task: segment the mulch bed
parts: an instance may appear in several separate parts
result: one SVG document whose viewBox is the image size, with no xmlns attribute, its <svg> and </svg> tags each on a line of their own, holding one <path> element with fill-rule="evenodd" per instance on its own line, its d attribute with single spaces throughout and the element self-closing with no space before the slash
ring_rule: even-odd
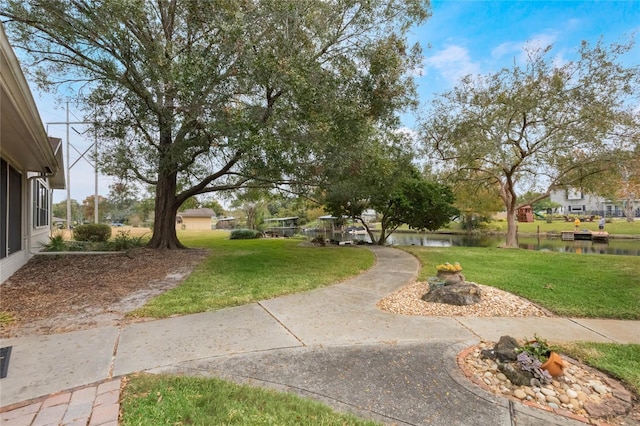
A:
<svg viewBox="0 0 640 426">
<path fill-rule="evenodd" d="M 33 258 L 0 286 L 0 311 L 8 312 L 16 321 L 0 329 L 0 337 L 13 337 L 26 334 L 42 334 L 79 329 L 100 325 L 90 319 L 100 318 L 100 314 L 109 313 L 111 320 L 115 317 L 123 318 L 125 312 L 118 312 L 117 303 L 135 294 L 136 303 L 141 304 L 151 296 L 157 294 L 159 287 L 164 288 L 175 286 L 185 278 L 192 269 L 206 257 L 207 250 L 164 250 L 136 249 L 128 252 L 99 255 L 81 255 L 37 256 Z"/>
</svg>

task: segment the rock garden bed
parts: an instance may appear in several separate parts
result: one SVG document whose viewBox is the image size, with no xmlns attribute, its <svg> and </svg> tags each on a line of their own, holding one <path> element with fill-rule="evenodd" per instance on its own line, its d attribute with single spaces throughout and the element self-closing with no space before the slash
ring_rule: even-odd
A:
<svg viewBox="0 0 640 426">
<path fill-rule="evenodd" d="M 511 400 L 591 424 L 640 425 L 640 410 L 634 393 L 625 388 L 622 383 L 597 370 L 582 364 L 566 356 L 561 356 L 564 367 L 563 374 L 552 378 L 545 384 L 536 379 L 528 380 L 528 384 L 516 384 L 511 380 L 513 376 L 506 371 L 505 366 L 518 368 L 515 361 L 502 360 L 495 352 L 500 343 L 484 342 L 460 352 L 458 358 L 458 364 L 468 378 L 477 385 L 488 391 Z"/>
</svg>

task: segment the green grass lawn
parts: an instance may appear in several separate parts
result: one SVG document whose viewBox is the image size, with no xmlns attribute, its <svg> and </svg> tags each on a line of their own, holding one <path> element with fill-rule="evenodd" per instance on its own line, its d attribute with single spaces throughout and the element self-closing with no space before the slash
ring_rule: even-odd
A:
<svg viewBox="0 0 640 426">
<path fill-rule="evenodd" d="M 303 291 L 335 283 L 360 273 L 374 265 L 375 257 L 369 250 L 352 247 L 312 247 L 300 246 L 301 240 L 289 239 L 229 240 L 229 232 L 184 232 L 179 232 L 179 239 L 189 247 L 207 248 L 211 253 L 181 285 L 152 300 L 147 305 L 129 314 L 137 316 L 166 317 L 172 315 L 199 312 L 248 303 L 281 295 Z M 375 422 L 361 420 L 349 414 L 339 413 L 320 403 L 290 394 L 234 384 L 216 379 L 185 377 L 140 375 L 132 377 L 125 387 L 122 402 L 122 425 L 151 426 L 162 424 L 175 424 L 214 425 L 220 424 L 249 425 L 298 424 L 317 425 L 375 425 Z"/>
<path fill-rule="evenodd" d="M 640 395 L 640 344 L 621 344 L 605 343 L 583 342 L 573 342 L 554 345 L 554 349 L 560 352 L 600 370 L 605 371 L 617 378 L 621 379 L 631 386 Z"/>
<path fill-rule="evenodd" d="M 441 248 L 407 246 L 402 248 L 417 257 L 423 266 L 418 279 L 424 280 L 436 274 L 436 265 L 446 262 L 460 262 L 467 280 L 499 288 L 524 297 L 562 316 L 631 319 L 640 319 L 640 257 L 634 256 L 599 255 L 590 256 L 567 253 L 541 252 L 525 250 L 489 248 L 449 247 Z"/>
<path fill-rule="evenodd" d="M 536 220 L 533 222 L 518 222 L 518 233 L 543 233 L 552 232 L 559 233 L 563 231 L 573 231 L 575 228 L 573 222 L 555 221 L 548 223 L 544 220 Z M 628 222 L 623 219 L 613 219 L 611 223 L 606 223 L 604 230 L 612 235 L 621 235 L 640 236 L 640 221 Z M 502 232 L 506 232 L 507 228 L 507 223 L 505 219 L 501 221 L 493 221 L 486 225 L 486 228 L 480 229 L 480 231 Z M 592 222 L 581 222 L 580 229 L 586 229 L 592 231 L 598 231 L 598 220 Z M 450 223 L 449 226 L 441 231 L 453 230 L 454 231 L 463 231 L 460 223 Z"/>
<path fill-rule="evenodd" d="M 518 231 L 521 233 L 537 233 L 539 228 L 541 233 L 551 232 L 572 231 L 575 229 L 574 222 L 565 222 L 555 221 L 551 223 L 541 220 L 537 220 L 533 222 L 528 222 L 518 223 Z M 640 221 L 630 222 L 623 220 L 616 219 L 610 223 L 605 224 L 605 231 L 613 235 L 640 235 Z M 591 222 L 581 222 L 580 229 L 586 229 L 592 231 L 598 231 L 598 220 Z M 506 232 L 507 223 L 505 222 L 495 222 L 490 225 L 495 225 Z"/>
<path fill-rule="evenodd" d="M 291 394 L 253 387 L 239 385 L 212 378 L 141 375 L 131 376 L 124 389 L 121 402 L 122 416 L 120 425 L 127 426 L 188 425 L 325 425 L 329 426 L 358 425 L 377 425 L 375 422 L 361 420 L 350 414 L 339 413 L 320 403 Z"/>
<path fill-rule="evenodd" d="M 189 314 L 244 304 L 283 295 L 308 290 L 338 282 L 368 269 L 374 264 L 375 256 L 368 250 L 352 247 L 315 247 L 299 246 L 302 240 L 292 239 L 270 239 L 228 240 L 229 233 L 220 231 L 189 232 L 183 231 L 178 234 L 180 239 L 186 246 L 210 249 L 210 254 L 181 285 L 153 299 L 142 307 L 129 313 L 130 316 L 162 318 L 177 314 Z"/>
<path fill-rule="evenodd" d="M 315 288 L 337 282 L 364 271 L 373 265 L 374 257 L 370 251 L 351 247 L 303 247 L 294 239 L 228 240 L 228 232 L 182 232 L 178 236 L 188 246 L 210 249 L 210 255 L 180 286 L 156 298 L 133 315 L 162 317 L 221 308 Z M 640 319 L 640 257 L 599 255 L 595 256 L 503 249 L 450 247 L 446 248 L 402 247 L 418 257 L 423 266 L 419 278 L 424 279 L 435 274 L 435 265 L 446 262 L 461 262 L 467 280 L 500 288 L 525 297 L 560 315 L 595 317 Z M 333 411 L 321 404 L 289 394 L 233 384 L 216 379 L 141 375 L 132 377 L 124 389 L 122 404 L 122 425 L 191 424 L 234 424 L 245 425 L 276 424 L 371 425 L 375 424 Z M 622 379 L 640 391 L 640 345 L 601 344 L 581 342 L 562 345 L 560 351 Z"/>
</svg>

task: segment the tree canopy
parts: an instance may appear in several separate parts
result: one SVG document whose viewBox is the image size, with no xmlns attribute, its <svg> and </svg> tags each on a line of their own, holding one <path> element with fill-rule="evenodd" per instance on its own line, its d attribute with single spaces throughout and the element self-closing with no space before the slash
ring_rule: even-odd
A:
<svg viewBox="0 0 640 426">
<path fill-rule="evenodd" d="M 412 162 L 413 155 L 408 151 L 406 137 L 400 134 L 391 134 L 384 138 L 371 138 L 368 147 L 362 146 L 358 154 L 352 155 L 342 168 L 332 170 L 331 184 L 324 190 L 324 204 L 327 211 L 339 218 L 346 216 L 359 221 L 365 228 L 372 242 L 383 246 L 388 238 L 401 224 L 406 224 L 415 229 L 422 230 L 436 230 L 446 224 L 459 212 L 452 204 L 455 197 L 448 186 L 427 180 Z M 370 209 L 375 210 L 380 219 L 380 229 L 374 229 L 381 234 L 376 238 L 373 230 L 363 217 L 363 213 Z"/>
<path fill-rule="evenodd" d="M 447 173 L 451 179 L 472 179 L 476 182 L 498 190 L 507 213 L 508 227 L 505 246 L 517 247 L 515 214 L 518 207 L 517 192 L 538 188 L 542 198 L 555 188 L 593 186 L 595 176 L 610 167 L 612 147 L 621 139 L 638 142 L 638 119 L 637 100 L 640 68 L 622 66 L 620 58 L 631 46 L 598 44 L 592 47 L 583 42 L 576 60 L 560 63 L 551 54 L 551 47 L 540 49 L 528 48 L 526 63 L 483 76 L 463 78 L 456 88 L 439 96 L 421 122 L 420 131 L 427 152 L 434 158 L 442 160 L 441 171 Z"/>
<path fill-rule="evenodd" d="M 287 186 L 295 192 L 322 179 L 322 165 L 335 160 L 371 126 L 396 126 L 396 111 L 415 104 L 415 90 L 408 72 L 416 66 L 420 49 L 406 45 L 405 31 L 429 16 L 428 0 L 340 0 L 327 2 L 312 0 L 131 0 L 0 0 L 0 11 L 14 46 L 25 50 L 32 60 L 26 67 L 36 74 L 41 87 L 69 84 L 78 89 L 103 150 L 101 161 L 103 169 L 123 180 L 134 179 L 156 188 L 154 228 L 150 248 L 181 248 L 175 232 L 175 218 L 178 207 L 189 198 L 201 194 L 245 188 Z"/>
</svg>

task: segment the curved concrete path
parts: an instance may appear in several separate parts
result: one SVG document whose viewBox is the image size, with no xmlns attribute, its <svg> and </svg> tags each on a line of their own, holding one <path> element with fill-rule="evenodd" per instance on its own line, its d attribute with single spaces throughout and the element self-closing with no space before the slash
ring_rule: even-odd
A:
<svg viewBox="0 0 640 426">
<path fill-rule="evenodd" d="M 329 287 L 217 311 L 115 327 L 106 327 L 53 335 L 3 339 L 0 346 L 13 346 L 8 376 L 0 381 L 0 423 L 8 425 L 80 424 L 117 425 L 118 377 L 135 372 L 177 372 L 226 378 L 289 390 L 324 401 L 335 407 L 388 423 L 413 425 L 430 424 L 538 424 L 543 421 L 552 424 L 574 424 L 574 421 L 509 402 L 479 389 L 464 378 L 455 364 L 455 356 L 460 350 L 481 340 L 497 340 L 501 335 L 530 336 L 536 333 L 557 340 L 578 340 L 640 344 L 640 321 L 546 318 L 415 317 L 386 313 L 374 307 L 378 300 L 415 279 L 419 265 L 411 255 L 393 248 L 369 247 L 378 256 L 376 265 L 361 275 Z"/>
</svg>

